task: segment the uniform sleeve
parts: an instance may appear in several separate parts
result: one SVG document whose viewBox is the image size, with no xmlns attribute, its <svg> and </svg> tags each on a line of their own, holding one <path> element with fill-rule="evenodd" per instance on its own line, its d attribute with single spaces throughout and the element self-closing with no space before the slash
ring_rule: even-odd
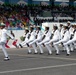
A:
<svg viewBox="0 0 76 75">
<path fill-rule="evenodd" d="M 61 38 L 61 36 L 59 31 L 58 30 L 59 41 Z"/>
<path fill-rule="evenodd" d="M 42 31 L 41 30 L 40 32 L 39 32 L 42 37 L 43 35 Z"/>
<path fill-rule="evenodd" d="M 62 28 L 60 33 L 61 39 L 62 39 L 64 35 L 64 29 L 63 30 Z"/>
<path fill-rule="evenodd" d="M 38 34 L 34 31 L 33 34 L 35 36 Z"/>
<path fill-rule="evenodd" d="M 52 35 L 51 31 L 49 31 L 48 36 L 51 37 Z"/>
<path fill-rule="evenodd" d="M 76 33 L 75 31 L 74 38 L 76 38 Z"/>
<path fill-rule="evenodd" d="M 66 37 L 70 38 L 70 36 L 71 36 L 69 31 L 66 32 Z"/>
<path fill-rule="evenodd" d="M 36 30 L 35 35 L 37 35 L 38 31 L 37 32 Z"/>
<path fill-rule="evenodd" d="M 7 36 L 9 36 L 12 40 L 16 39 L 7 31 L 6 32 Z"/>
</svg>

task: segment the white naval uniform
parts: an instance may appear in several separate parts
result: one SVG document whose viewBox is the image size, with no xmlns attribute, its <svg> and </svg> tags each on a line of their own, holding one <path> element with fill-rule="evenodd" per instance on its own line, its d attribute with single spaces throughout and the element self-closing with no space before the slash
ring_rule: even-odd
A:
<svg viewBox="0 0 76 75">
<path fill-rule="evenodd" d="M 61 40 L 63 38 L 64 34 L 64 28 L 62 27 L 60 31 Z"/>
<path fill-rule="evenodd" d="M 25 42 L 25 46 L 27 42 L 28 44 L 34 41 L 36 38 L 35 39 L 36 35 L 35 31 L 34 29 L 31 33 L 30 31 L 30 37 L 26 43 Z M 31 53 L 31 50 L 28 46 L 28 52 Z M 36 44 L 32 44 L 33 48 L 35 45 Z"/>
<path fill-rule="evenodd" d="M 50 41 L 45 43 L 45 45 L 49 52 L 49 54 L 52 54 L 52 51 L 50 47 L 50 43 L 54 43 L 60 40 L 61 36 L 60 38 L 60 33 L 58 29 L 54 31 L 52 39 Z M 57 54 L 59 52 L 57 49 Z"/>
<path fill-rule="evenodd" d="M 75 29 L 74 36 L 71 40 L 67 41 L 69 42 L 64 43 L 65 48 L 66 46 L 67 51 L 69 51 L 70 50 L 68 46 L 70 44 L 71 44 L 76 41 L 76 31 Z"/>
<path fill-rule="evenodd" d="M 56 46 L 62 42 L 63 44 L 70 40 L 70 34 L 68 30 L 65 30 L 64 36 L 63 39 L 59 40 L 58 42 L 54 43 L 54 46 L 56 50 L 59 51 L 58 46 Z M 69 52 L 71 51 L 67 51 L 67 54 L 71 53 Z M 64 45 L 64 47 L 65 47 L 65 46 Z M 59 53 L 60 52 L 58 52 L 58 53 Z"/>
<path fill-rule="evenodd" d="M 70 27 L 69 30 L 71 38 L 69 39 L 72 39 L 72 37 L 74 29 L 73 27 Z M 70 46 L 70 50 L 73 51 L 74 50 L 73 43 L 71 43 Z"/>
<path fill-rule="evenodd" d="M 28 36 L 29 38 L 29 31 L 26 35 L 25 33 L 25 40 L 21 43 L 20 43 L 23 47 L 25 44 L 29 39 Z"/>
<path fill-rule="evenodd" d="M 42 53 L 43 53 L 42 44 L 43 44 L 49 41 L 51 36 L 51 31 L 45 31 L 44 36 L 46 37 L 39 43 L 38 44 L 39 48 L 41 52 Z"/>
<path fill-rule="evenodd" d="M 14 38 L 5 28 L 1 30 L 0 41 L 0 45 L 2 46 L 2 50 L 6 58 L 7 56 L 8 58 L 8 54 L 5 48 L 5 45 L 7 40 L 7 36 L 11 37 L 12 40 L 14 40 Z"/>
<path fill-rule="evenodd" d="M 39 41 L 40 42 L 42 39 L 42 35 L 43 35 L 41 30 L 37 31 L 36 30 L 36 34 L 37 38 L 33 41 L 30 43 L 29 44 L 29 45 L 33 45 L 32 46 L 35 51 L 36 54 L 38 52 L 36 47 L 35 42 L 37 45 Z"/>
</svg>

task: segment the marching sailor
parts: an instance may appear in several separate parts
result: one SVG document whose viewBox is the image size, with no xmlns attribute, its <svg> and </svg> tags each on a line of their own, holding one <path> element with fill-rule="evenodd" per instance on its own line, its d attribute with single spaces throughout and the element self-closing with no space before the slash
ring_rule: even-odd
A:
<svg viewBox="0 0 76 75">
<path fill-rule="evenodd" d="M 64 37 L 62 39 L 55 43 L 54 44 L 55 49 L 59 51 L 58 46 L 56 46 L 62 42 L 63 44 L 70 40 L 70 33 L 68 29 L 68 27 L 65 23 L 64 28 Z M 70 51 L 67 51 L 67 55 L 71 54 L 70 53 Z M 65 47 L 65 46 L 64 45 L 64 47 Z M 59 53 L 58 52 L 58 54 L 59 54 Z"/>
<path fill-rule="evenodd" d="M 36 39 L 28 44 L 29 46 L 32 45 L 32 46 L 35 51 L 34 55 L 35 54 L 37 54 L 38 53 L 35 43 L 38 44 L 38 42 L 41 42 L 42 38 L 42 32 L 40 26 L 37 26 L 36 29 Z"/>
<path fill-rule="evenodd" d="M 45 32 L 43 36 L 42 41 L 38 43 L 39 48 L 41 52 L 40 54 L 43 54 L 43 50 L 42 45 L 45 46 L 44 43 L 49 42 L 51 37 L 51 32 L 48 26 L 45 27 Z M 48 52 L 51 53 L 51 51 Z"/>
<path fill-rule="evenodd" d="M 73 24 L 72 26 L 70 21 L 68 21 L 67 24 L 69 29 L 70 35 L 70 39 L 72 39 L 73 31 L 74 31 Z M 73 44 L 74 43 L 70 44 L 70 51 L 73 51 Z"/>
<path fill-rule="evenodd" d="M 69 45 L 76 41 L 76 25 L 74 25 L 74 29 L 73 34 L 74 34 L 73 38 L 65 43 L 64 44 L 65 48 L 66 46 L 67 51 L 71 51 L 70 50 L 68 46 Z M 69 54 L 70 54 L 70 53 L 69 52 Z"/>
<path fill-rule="evenodd" d="M 21 43 L 19 45 L 22 49 L 24 45 L 25 47 L 25 43 L 29 40 L 29 32 L 28 28 L 25 28 L 25 36 L 24 34 L 25 40 Z"/>
<path fill-rule="evenodd" d="M 63 24 L 60 24 L 60 30 L 59 28 L 61 39 L 62 39 L 64 35 L 64 29 Z"/>
<path fill-rule="evenodd" d="M 29 40 L 24 44 L 27 45 L 28 48 L 28 54 L 30 54 L 31 53 L 31 49 L 29 48 L 29 43 L 33 42 L 36 39 L 36 33 L 33 26 L 30 27 L 30 31 L 29 32 L 30 35 L 29 35 Z M 35 44 L 32 44 L 33 48 L 35 47 Z M 36 52 L 38 52 L 36 51 Z M 36 50 L 36 49 L 35 49 Z"/>
<path fill-rule="evenodd" d="M 55 25 L 54 24 L 53 29 L 54 31 L 52 39 L 48 42 L 45 43 L 45 45 L 49 52 L 49 54 L 52 54 L 52 51 L 50 47 L 50 43 L 54 43 L 60 40 L 60 33 L 57 26 Z M 56 54 L 59 54 L 59 50 L 57 48 Z"/>
</svg>

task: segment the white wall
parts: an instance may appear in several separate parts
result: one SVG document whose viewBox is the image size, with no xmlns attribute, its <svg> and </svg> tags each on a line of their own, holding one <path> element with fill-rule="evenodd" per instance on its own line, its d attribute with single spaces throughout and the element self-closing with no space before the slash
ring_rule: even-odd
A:
<svg viewBox="0 0 76 75">
<path fill-rule="evenodd" d="M 15 38 L 18 39 L 18 42 L 16 43 L 20 43 L 21 42 L 20 37 L 25 35 L 23 34 L 25 33 L 24 30 L 12 30 L 15 35 Z M 8 44 L 11 48 L 15 48 L 16 47 L 12 45 L 13 40 L 10 39 L 8 43 Z M 9 30 L 8 30 L 9 32 L 11 31 Z"/>
<path fill-rule="evenodd" d="M 20 37 L 24 35 L 24 30 L 13 30 L 14 35 L 15 33 L 15 38 L 18 39 L 18 43 L 21 42 Z M 42 28 L 45 29 L 45 26 L 49 26 L 51 31 L 52 31 L 54 23 L 55 25 L 56 23 L 58 27 L 60 24 L 61 23 L 55 22 L 44 22 L 46 23 L 42 23 Z M 12 47 L 10 48 L 14 47 L 15 48 L 12 44 L 13 41 L 11 39 L 8 44 L 10 46 Z M 63 24 L 65 24 L 64 22 Z M 75 22 L 74 24 L 76 24 Z M 72 24 L 73 24 L 73 23 L 72 22 Z M 43 31 L 43 30 L 42 29 L 42 31 Z"/>
<path fill-rule="evenodd" d="M 45 26 L 49 26 L 51 31 L 52 31 L 53 27 L 53 25 L 57 24 L 56 25 L 58 26 L 58 29 L 60 24 L 59 22 L 46 22 L 42 23 L 42 29 L 45 29 Z M 76 26 L 76 22 L 74 22 L 70 24 L 75 24 Z M 66 23 L 61 23 L 64 24 L 68 24 Z"/>
</svg>

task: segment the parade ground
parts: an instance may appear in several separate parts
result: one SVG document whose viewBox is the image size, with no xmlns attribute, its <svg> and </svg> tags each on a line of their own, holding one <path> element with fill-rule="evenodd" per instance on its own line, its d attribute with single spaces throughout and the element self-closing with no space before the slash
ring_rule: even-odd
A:
<svg viewBox="0 0 76 75">
<path fill-rule="evenodd" d="M 15 49 L 7 49 L 8 52 L 11 59 L 9 61 L 5 61 L 3 60 L 4 56 L 3 52 L 2 51 L 1 49 L 0 52 L 0 75 L 76 75 L 76 49 L 73 53 L 72 51 L 70 56 L 66 56 L 66 52 L 62 52 L 62 48 L 59 49 L 61 49 L 60 54 L 61 55 L 55 55 L 55 51 L 53 47 L 52 51 L 53 49 L 53 53 L 52 55 L 48 55 L 47 49 L 45 47 L 44 50 L 44 54 L 40 55 L 41 54 L 34 54 L 34 52 L 32 48 L 31 47 L 32 51 L 32 54 L 27 54 L 27 48 L 18 49 L 14 48 Z M 39 49 L 38 50 L 39 52 Z"/>
</svg>

